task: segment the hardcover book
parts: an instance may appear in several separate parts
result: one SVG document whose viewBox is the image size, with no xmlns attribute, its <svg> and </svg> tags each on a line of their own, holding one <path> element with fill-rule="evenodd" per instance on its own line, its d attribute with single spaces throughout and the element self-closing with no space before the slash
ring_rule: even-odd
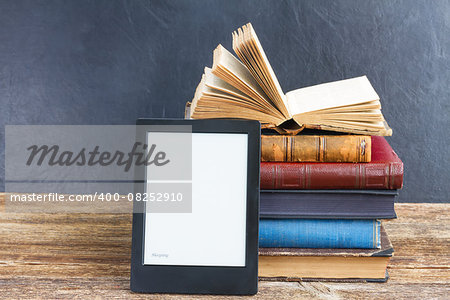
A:
<svg viewBox="0 0 450 300">
<path fill-rule="evenodd" d="M 397 190 L 262 190 L 260 193 L 260 218 L 310 218 L 355 219 L 387 219 L 396 218 L 394 207 L 394 202 L 398 195 Z"/>
<path fill-rule="evenodd" d="M 380 248 L 380 221 L 376 220 L 352 219 L 273 219 L 261 218 L 259 225 L 259 247 L 274 248 L 278 247 L 283 248 Z"/>
<path fill-rule="evenodd" d="M 293 189 L 297 190 L 302 189 L 401 189 L 403 185 L 403 163 L 390 146 L 384 137 L 372 136 L 371 163 L 317 163 L 301 162 L 297 163 L 279 162 L 261 162 L 261 178 L 260 185 L 261 189 L 279 189 L 288 190 Z"/>
<path fill-rule="evenodd" d="M 394 252 L 392 245 L 383 227 L 381 229 L 381 249 L 319 249 L 297 248 L 259 248 L 259 276 L 261 280 L 304 281 L 381 281 L 383 282 L 387 280 L 387 265 Z"/>
<path fill-rule="evenodd" d="M 248 23 L 233 33 L 233 49 L 239 59 L 234 56 L 220 44 L 214 51 L 212 68 L 205 68 L 202 78 L 195 92 L 192 102 L 187 104 L 189 108 L 187 117 L 195 119 L 214 118 L 242 118 L 262 121 L 263 127 L 276 129 L 280 133 L 296 134 L 304 128 L 308 128 L 371 135 L 392 135 L 392 131 L 387 124 L 381 112 L 380 98 L 366 76 L 357 77 L 298 89 L 284 94 L 252 25 Z"/>
<path fill-rule="evenodd" d="M 303 134 L 294 136 L 286 135 L 261 135 L 261 161 L 274 162 L 371 162 L 371 137 L 358 135 L 307 135 Z"/>
</svg>

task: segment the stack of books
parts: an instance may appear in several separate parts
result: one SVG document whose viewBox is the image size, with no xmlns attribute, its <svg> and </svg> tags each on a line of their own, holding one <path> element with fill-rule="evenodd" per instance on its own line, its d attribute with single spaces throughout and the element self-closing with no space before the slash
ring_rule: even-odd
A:
<svg viewBox="0 0 450 300">
<path fill-rule="evenodd" d="M 344 135 L 313 135 L 303 134 L 298 136 L 262 135 L 262 146 L 260 214 L 260 252 L 259 273 L 262 278 L 292 280 L 296 279 L 307 280 L 354 280 L 383 281 L 387 279 L 386 266 L 393 253 L 393 248 L 379 220 L 395 218 L 394 203 L 403 182 L 403 165 L 384 137 L 376 136 Z"/>
<path fill-rule="evenodd" d="M 359 77 L 302 88 L 284 94 L 257 36 L 251 24 L 246 24 L 233 33 L 233 49 L 237 57 L 220 45 L 214 50 L 212 68 L 206 68 L 192 100 L 186 104 L 185 117 L 192 119 L 233 118 L 260 120 L 263 130 L 261 141 L 260 253 L 259 273 L 261 278 L 295 280 L 387 280 L 386 266 L 394 250 L 380 222 L 381 219 L 395 218 L 394 202 L 403 180 L 403 164 L 383 136 L 391 136 L 392 132 L 382 115 L 380 99 L 366 76 Z"/>
</svg>

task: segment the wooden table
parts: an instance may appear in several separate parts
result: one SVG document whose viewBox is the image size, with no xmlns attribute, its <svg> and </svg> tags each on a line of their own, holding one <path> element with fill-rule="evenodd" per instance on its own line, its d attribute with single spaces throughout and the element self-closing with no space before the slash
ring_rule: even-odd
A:
<svg viewBox="0 0 450 300">
<path fill-rule="evenodd" d="M 129 286 L 131 227 L 131 214 L 16 214 L 2 212 L 0 216 L 0 297 L 8 299 L 23 298 L 107 298 L 198 299 L 220 298 L 212 296 L 150 295 L 130 293 Z M 259 282 L 259 292 L 254 299 L 293 299 L 306 298 L 329 299 L 354 298 L 408 298 L 413 299 L 450 298 L 450 217 L 449 212 L 450 204 L 396 204 L 398 219 L 384 223 L 395 249 L 395 255 L 389 265 L 390 280 L 386 283 L 278 282 Z"/>
</svg>

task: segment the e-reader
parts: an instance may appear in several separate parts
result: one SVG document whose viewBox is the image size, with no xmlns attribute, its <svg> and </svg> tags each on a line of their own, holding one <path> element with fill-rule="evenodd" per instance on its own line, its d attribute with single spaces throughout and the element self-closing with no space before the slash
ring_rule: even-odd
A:
<svg viewBox="0 0 450 300">
<path fill-rule="evenodd" d="M 147 152 L 142 155 L 135 171 L 135 186 L 134 190 L 131 269 L 130 289 L 135 292 L 155 293 L 210 294 L 248 295 L 257 293 L 258 271 L 259 171 L 260 159 L 260 123 L 256 121 L 240 120 L 189 120 L 139 119 L 136 124 L 136 143 L 140 143 Z"/>
</svg>

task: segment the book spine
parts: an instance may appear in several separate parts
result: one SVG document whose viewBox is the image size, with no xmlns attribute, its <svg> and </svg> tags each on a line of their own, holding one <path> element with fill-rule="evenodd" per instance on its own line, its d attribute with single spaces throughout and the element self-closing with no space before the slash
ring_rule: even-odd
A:
<svg viewBox="0 0 450 300">
<path fill-rule="evenodd" d="M 403 184 L 403 162 L 398 162 L 349 164 L 347 163 L 324 163 L 320 164 L 312 163 L 283 163 L 263 162 L 261 165 L 261 179 L 260 188 L 263 189 L 401 189 Z"/>
<path fill-rule="evenodd" d="M 396 190 L 367 190 L 367 192 L 360 190 L 261 190 L 260 195 L 260 218 L 287 218 L 310 219 L 390 219 L 396 217 L 394 206 L 395 200 L 398 194 Z"/>
<path fill-rule="evenodd" d="M 380 229 L 381 223 L 376 220 L 342 220 L 320 219 L 261 219 L 259 226 L 259 247 L 266 248 L 367 248 L 381 248 L 380 233 Z"/>
<path fill-rule="evenodd" d="M 327 136 L 301 135 L 296 136 L 278 135 L 262 135 L 261 140 L 261 149 L 262 151 L 261 160 L 271 162 L 371 162 L 371 137 L 354 135 L 335 136 L 331 135 Z"/>
</svg>

